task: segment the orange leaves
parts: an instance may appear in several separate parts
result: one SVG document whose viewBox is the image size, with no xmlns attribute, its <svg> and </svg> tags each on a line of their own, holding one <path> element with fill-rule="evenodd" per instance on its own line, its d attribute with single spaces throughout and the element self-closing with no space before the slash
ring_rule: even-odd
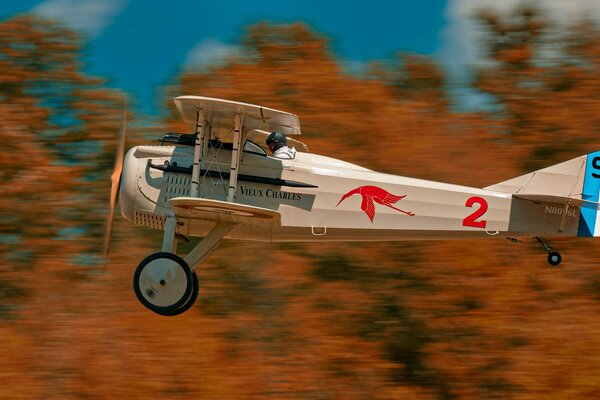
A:
<svg viewBox="0 0 600 400">
<path fill-rule="evenodd" d="M 73 35 L 47 22 L 22 17 L 0 24 L 0 99 L 0 134 L 3 150 L 0 154 L 0 253 L 3 262 L 0 280 L 0 318 L 19 318 L 2 324 L 0 350 L 9 356 L 0 368 L 3 384 L 0 397 L 48 397 L 331 398 L 357 399 L 418 398 L 590 398 L 598 391 L 599 339 L 597 264 L 600 254 L 593 242 L 561 242 L 554 245 L 566 249 L 564 269 L 548 270 L 542 250 L 525 243 L 463 241 L 432 243 L 282 245 L 226 243 L 198 270 L 201 288 L 199 301 L 188 313 L 176 318 L 157 317 L 138 304 L 130 288 L 132 270 L 145 255 L 159 248 L 161 233 L 132 228 L 117 219 L 113 258 L 104 276 L 91 274 L 106 202 L 112 154 L 122 117 L 122 94 L 102 88 L 99 81 L 83 74 L 78 67 L 78 46 Z M 175 95 L 193 94 L 245 101 L 297 113 L 302 120 L 303 138 L 312 151 L 392 173 L 479 186 L 514 177 L 536 156 L 561 161 L 597 147 L 598 40 L 580 41 L 573 52 L 590 63 L 558 67 L 531 64 L 536 40 L 540 40 L 539 22 L 529 14 L 512 24 L 488 15 L 494 40 L 488 43 L 498 68 L 488 68 L 476 84 L 497 99 L 497 113 L 451 113 L 444 90 L 444 73 L 427 57 L 403 55 L 400 63 L 361 76 L 345 74 L 322 36 L 303 25 L 283 26 L 258 25 L 250 29 L 245 42 L 247 58 L 205 71 L 185 71 L 178 86 L 166 89 L 165 103 L 174 113 L 166 123 L 173 132 L 186 130 L 170 102 Z M 54 117 L 66 111 L 75 118 L 59 130 Z M 56 144 L 72 146 L 60 156 Z M 101 145 L 78 155 L 91 142 Z M 136 128 L 138 139 L 150 132 Z M 43 134 L 53 124 L 53 137 Z"/>
</svg>

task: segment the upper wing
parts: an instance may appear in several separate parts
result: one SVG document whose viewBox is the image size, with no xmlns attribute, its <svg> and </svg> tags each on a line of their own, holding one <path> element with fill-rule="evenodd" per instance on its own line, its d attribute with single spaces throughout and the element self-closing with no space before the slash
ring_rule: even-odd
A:
<svg viewBox="0 0 600 400">
<path fill-rule="evenodd" d="M 225 129 L 231 129 L 236 114 L 239 113 L 243 114 L 243 122 L 244 130 L 248 131 L 254 129 L 259 129 L 269 131 L 275 131 L 283 133 L 287 135 L 301 135 L 299 118 L 296 115 L 286 112 L 251 104 L 200 96 L 181 96 L 173 99 L 184 121 L 195 128 L 198 110 L 203 110 L 206 119 L 214 129 L 219 129 L 225 127 Z"/>
</svg>

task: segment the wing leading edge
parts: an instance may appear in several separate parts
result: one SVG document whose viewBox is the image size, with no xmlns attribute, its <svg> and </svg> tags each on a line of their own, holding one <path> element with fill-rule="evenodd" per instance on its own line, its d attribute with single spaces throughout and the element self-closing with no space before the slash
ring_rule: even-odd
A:
<svg viewBox="0 0 600 400">
<path fill-rule="evenodd" d="M 294 114 L 257 105 L 239 102 L 199 96 L 181 96 L 174 99 L 175 104 L 179 111 L 185 123 L 186 123 L 195 129 L 198 110 L 202 109 L 206 119 L 215 130 L 221 128 L 230 129 L 236 114 L 241 113 L 244 117 L 243 125 L 246 132 L 255 129 L 270 131 L 277 131 L 289 135 L 301 135 L 299 118 Z"/>
</svg>

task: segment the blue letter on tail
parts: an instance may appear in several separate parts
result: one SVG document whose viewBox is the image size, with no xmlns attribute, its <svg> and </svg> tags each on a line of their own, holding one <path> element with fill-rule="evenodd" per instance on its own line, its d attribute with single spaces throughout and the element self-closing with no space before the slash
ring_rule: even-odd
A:
<svg viewBox="0 0 600 400">
<path fill-rule="evenodd" d="M 587 154 L 586 167 L 583 189 L 583 200 L 598 203 L 600 195 L 600 151 L 598 152 Z M 584 203 L 581 208 L 578 236 L 585 237 L 590 237 L 600 235 L 600 229 L 596 227 L 598 223 L 597 219 L 598 215 L 598 207 L 596 204 Z"/>
</svg>

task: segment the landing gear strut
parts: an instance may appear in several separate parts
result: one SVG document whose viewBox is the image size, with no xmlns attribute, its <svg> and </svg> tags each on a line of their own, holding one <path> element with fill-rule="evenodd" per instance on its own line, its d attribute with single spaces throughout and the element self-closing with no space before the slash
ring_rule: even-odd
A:
<svg viewBox="0 0 600 400">
<path fill-rule="evenodd" d="M 550 245 L 544 242 L 538 237 L 536 237 L 537 240 L 548 253 L 547 262 L 552 266 L 557 266 L 561 263 L 562 259 L 562 258 L 559 252 L 553 251 Z"/>
<path fill-rule="evenodd" d="M 223 237 L 233 228 L 233 224 L 228 222 L 218 222 L 200 243 L 199 242 L 186 257 L 182 258 L 175 254 L 176 248 L 176 234 L 177 220 L 174 215 L 167 215 L 166 218 L 162 252 L 152 254 L 144 259 L 139 265 L 134 273 L 133 284 L 134 291 L 139 301 L 147 308 L 160 315 L 167 316 L 176 316 L 188 310 L 197 299 L 199 290 L 199 282 L 195 271 L 219 245 Z"/>
</svg>

